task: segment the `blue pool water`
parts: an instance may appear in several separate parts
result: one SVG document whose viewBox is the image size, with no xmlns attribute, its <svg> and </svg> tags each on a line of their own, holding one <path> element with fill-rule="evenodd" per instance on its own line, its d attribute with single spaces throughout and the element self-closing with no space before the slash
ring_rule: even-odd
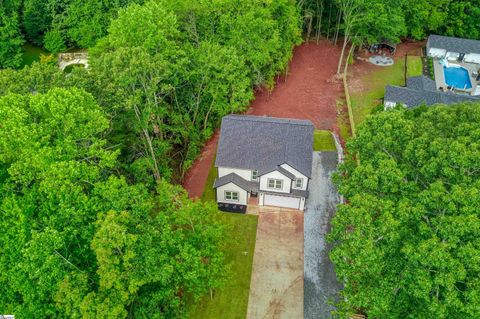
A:
<svg viewBox="0 0 480 319">
<path fill-rule="evenodd" d="M 459 89 L 468 89 L 472 88 L 472 86 L 468 72 L 465 68 L 459 67 L 448 67 L 448 68 L 444 66 L 444 70 L 445 80 L 448 85 Z"/>
</svg>

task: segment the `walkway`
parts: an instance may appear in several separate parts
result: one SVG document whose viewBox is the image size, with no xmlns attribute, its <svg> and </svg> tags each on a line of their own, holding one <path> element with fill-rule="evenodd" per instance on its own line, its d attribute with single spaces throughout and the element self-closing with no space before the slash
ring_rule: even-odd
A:
<svg viewBox="0 0 480 319">
<path fill-rule="evenodd" d="M 305 212 L 304 245 L 304 299 L 305 319 L 320 319 L 329 318 L 333 307 L 329 303 L 336 298 L 341 287 L 336 278 L 333 266 L 328 255 L 331 247 L 326 241 L 325 235 L 329 232 L 331 219 L 335 213 L 336 205 L 340 202 L 340 198 L 332 183 L 331 178 L 332 174 L 336 169 L 338 158 L 336 152 L 315 152 L 313 159 L 312 179 L 309 186 L 310 193 L 307 203 L 307 208 Z"/>
<path fill-rule="evenodd" d="M 259 217 L 251 280 L 247 319 L 292 319 L 303 318 L 303 212 L 291 210 L 280 212 L 260 212 Z"/>
</svg>

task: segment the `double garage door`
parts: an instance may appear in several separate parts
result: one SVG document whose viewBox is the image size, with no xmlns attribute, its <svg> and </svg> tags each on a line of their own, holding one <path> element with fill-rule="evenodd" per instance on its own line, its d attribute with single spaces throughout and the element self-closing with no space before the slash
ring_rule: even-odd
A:
<svg viewBox="0 0 480 319">
<path fill-rule="evenodd" d="M 264 197 L 264 205 L 269 206 L 273 206 L 284 207 L 288 208 L 299 209 L 300 205 L 300 198 L 291 197 L 283 196 L 279 196 L 275 195 L 265 194 Z"/>
</svg>

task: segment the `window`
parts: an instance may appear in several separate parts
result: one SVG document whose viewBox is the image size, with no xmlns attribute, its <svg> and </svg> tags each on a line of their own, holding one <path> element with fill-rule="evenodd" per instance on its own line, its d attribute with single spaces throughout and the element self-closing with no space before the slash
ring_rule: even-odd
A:
<svg viewBox="0 0 480 319">
<path fill-rule="evenodd" d="M 225 198 L 226 200 L 237 201 L 239 200 L 239 197 L 238 192 L 229 191 L 225 191 Z"/>
<path fill-rule="evenodd" d="M 296 178 L 295 181 L 295 188 L 297 188 L 301 189 L 303 186 L 303 179 L 301 178 Z"/>
<path fill-rule="evenodd" d="M 258 172 L 257 170 L 253 170 L 252 173 L 252 181 L 256 181 L 258 178 Z"/>
<path fill-rule="evenodd" d="M 279 179 L 268 179 L 267 183 L 268 183 L 267 187 L 271 189 L 282 189 L 283 187 L 283 181 Z"/>
</svg>

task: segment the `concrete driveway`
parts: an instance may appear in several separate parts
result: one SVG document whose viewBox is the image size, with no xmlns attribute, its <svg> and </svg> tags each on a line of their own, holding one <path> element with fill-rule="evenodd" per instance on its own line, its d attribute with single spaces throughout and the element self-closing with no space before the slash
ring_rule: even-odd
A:
<svg viewBox="0 0 480 319">
<path fill-rule="evenodd" d="M 328 256 L 331 246 L 327 244 L 325 236 L 329 232 L 331 219 L 335 213 L 336 206 L 340 201 L 340 197 L 332 183 L 331 178 L 332 174 L 335 170 L 338 162 L 337 152 L 314 152 L 313 161 L 312 179 L 309 187 L 310 193 L 306 203 L 307 207 L 305 211 L 304 248 L 304 319 L 316 319 L 331 318 L 331 312 L 334 308 L 331 303 L 338 298 L 338 294 L 342 286 L 337 280 L 333 266 Z"/>
<path fill-rule="evenodd" d="M 303 298 L 304 294 L 303 279 L 304 266 L 303 261 L 303 227 L 304 215 L 301 211 L 286 210 L 273 212 L 268 208 L 264 211 L 258 211 L 259 217 L 254 258 L 247 314 L 247 319 L 278 319 L 282 318 L 289 319 L 303 319 Z"/>
</svg>

